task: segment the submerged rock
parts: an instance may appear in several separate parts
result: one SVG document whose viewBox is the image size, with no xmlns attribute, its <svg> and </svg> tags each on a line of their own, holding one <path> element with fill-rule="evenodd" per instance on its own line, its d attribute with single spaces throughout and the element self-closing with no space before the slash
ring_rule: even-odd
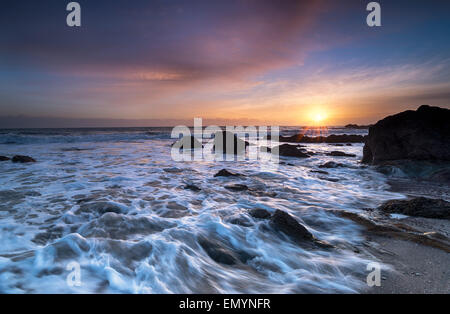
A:
<svg viewBox="0 0 450 314">
<path fill-rule="evenodd" d="M 345 165 L 341 163 L 338 163 L 331 161 L 326 163 L 318 166 L 320 167 L 318 168 L 331 168 L 346 167 Z"/>
<path fill-rule="evenodd" d="M 83 203 L 77 211 L 75 211 L 75 214 L 90 213 L 92 213 L 98 215 L 102 215 L 110 212 L 120 214 L 118 213 L 123 213 L 125 212 L 124 208 L 115 203 L 104 201 L 99 201 L 101 202 L 97 202 Z"/>
<path fill-rule="evenodd" d="M 234 256 L 232 252 L 227 249 L 220 246 L 219 244 L 209 240 L 203 237 L 201 237 L 198 241 L 200 245 L 205 251 L 211 259 L 218 263 L 228 265 L 233 265 L 237 263 L 237 259 Z"/>
<path fill-rule="evenodd" d="M 172 144 L 172 147 L 184 150 L 203 148 L 203 146 L 201 142 L 196 138 L 193 136 L 184 136 L 184 137 Z"/>
<path fill-rule="evenodd" d="M 249 211 L 250 216 L 254 217 L 252 218 L 263 219 L 268 219 L 271 217 L 271 213 L 268 211 L 264 209 L 259 209 L 259 208 L 257 209 L 253 209 Z"/>
<path fill-rule="evenodd" d="M 241 184 L 235 184 L 233 185 L 228 185 L 224 187 L 227 189 L 233 191 L 245 191 L 249 189 L 248 186 Z"/>
<path fill-rule="evenodd" d="M 303 158 L 307 158 L 311 156 L 310 155 L 301 150 L 298 146 L 286 144 L 283 144 L 272 149 L 271 152 L 276 154 L 278 152 L 280 156 L 291 157 Z"/>
<path fill-rule="evenodd" d="M 328 156 L 345 157 L 356 157 L 356 155 L 354 154 L 349 154 L 344 152 L 338 151 L 333 151 L 326 154 Z"/>
<path fill-rule="evenodd" d="M 31 157 L 27 156 L 17 155 L 12 158 L 12 162 L 17 163 L 29 163 L 36 162 L 36 160 Z"/>
<path fill-rule="evenodd" d="M 411 216 L 415 216 L 429 218 L 450 219 L 450 202 L 440 199 L 432 199 L 421 197 L 408 200 L 394 200 L 388 201 L 381 205 L 378 209 L 384 212 L 391 213 L 398 213 Z"/>
<path fill-rule="evenodd" d="M 369 129 L 369 134 L 363 150 L 363 157 L 362 162 L 366 163 L 375 164 L 398 160 L 427 160 L 450 161 L 450 110 L 444 108 L 425 106 L 421 106 L 415 111 L 410 110 L 391 116 L 379 121 Z"/>
<path fill-rule="evenodd" d="M 188 184 L 184 186 L 185 191 L 186 190 L 190 190 L 196 192 L 202 191 L 200 190 L 202 189 L 193 184 Z"/>
<path fill-rule="evenodd" d="M 231 172 L 226 169 L 223 169 L 221 170 L 213 176 L 216 177 L 231 177 L 242 176 L 239 174 Z"/>
<path fill-rule="evenodd" d="M 0 157 L 0 161 L 8 161 L 11 159 L 9 157 L 1 156 Z"/>
</svg>

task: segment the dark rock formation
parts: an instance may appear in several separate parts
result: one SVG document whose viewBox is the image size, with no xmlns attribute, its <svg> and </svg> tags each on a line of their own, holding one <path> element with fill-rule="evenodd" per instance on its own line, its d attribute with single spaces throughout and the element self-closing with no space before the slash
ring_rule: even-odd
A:
<svg viewBox="0 0 450 314">
<path fill-rule="evenodd" d="M 329 172 L 321 170 L 312 170 L 309 172 L 314 173 L 315 173 L 327 175 L 329 174 Z"/>
<path fill-rule="evenodd" d="M 299 147 L 298 146 L 286 144 L 284 144 L 279 146 L 275 147 L 271 150 L 272 154 L 280 153 L 279 154 L 280 156 L 291 157 L 303 158 L 307 158 L 311 156 L 303 151 L 305 150 L 299 149 Z"/>
<path fill-rule="evenodd" d="M 312 234 L 292 216 L 289 214 L 278 209 L 273 215 L 270 220 L 270 224 L 271 224 L 273 228 L 284 233 L 291 238 L 297 242 L 311 241 L 315 240 Z"/>
<path fill-rule="evenodd" d="M 369 134 L 363 150 L 363 157 L 362 162 L 366 163 L 377 164 L 397 160 L 425 160 L 450 161 L 450 110 L 438 107 L 422 106 L 415 111 L 406 111 L 386 118 L 378 122 L 369 129 Z"/>
<path fill-rule="evenodd" d="M 450 203 L 444 200 L 438 199 L 432 199 L 421 197 L 417 198 L 414 198 L 410 200 L 393 200 L 386 202 L 378 208 L 380 210 L 384 212 L 391 213 L 398 213 L 407 215 L 411 216 L 415 216 L 429 218 L 450 219 Z"/>
<path fill-rule="evenodd" d="M 0 161 L 8 161 L 11 159 L 9 158 L 4 156 L 0 156 Z"/>
<path fill-rule="evenodd" d="M 202 191 L 200 190 L 202 189 L 193 184 L 186 184 L 184 187 L 185 190 L 190 190 L 196 192 Z"/>
<path fill-rule="evenodd" d="M 233 185 L 228 185 L 224 187 L 227 189 L 233 191 L 245 191 L 249 189 L 248 186 L 241 184 L 235 184 Z"/>
<path fill-rule="evenodd" d="M 322 136 L 312 137 L 306 136 L 302 134 L 298 134 L 288 137 L 279 136 L 279 140 L 281 142 L 306 143 L 361 143 L 365 142 L 366 137 L 361 135 L 346 135 L 348 134 L 337 135 L 333 134 L 328 136 Z"/>
<path fill-rule="evenodd" d="M 27 163 L 36 162 L 36 160 L 31 157 L 27 156 L 17 155 L 12 158 L 12 162 L 17 163 Z"/>
<path fill-rule="evenodd" d="M 198 241 L 200 245 L 205 251 L 211 259 L 218 263 L 228 265 L 233 265 L 237 263 L 238 261 L 237 260 L 232 253 L 232 252 L 227 249 L 222 247 L 217 243 L 215 243 L 203 237 L 198 240 Z"/>
<path fill-rule="evenodd" d="M 184 136 L 184 137 L 172 144 L 172 147 L 184 150 L 184 149 L 188 150 L 191 149 L 195 149 L 202 148 L 203 146 L 201 142 L 196 138 L 193 136 Z"/>
<path fill-rule="evenodd" d="M 348 129 L 368 129 L 373 125 L 362 125 L 352 124 L 348 124 L 344 127 Z"/>
<path fill-rule="evenodd" d="M 356 155 L 354 154 L 349 154 L 344 152 L 338 151 L 332 151 L 332 152 L 325 154 L 328 156 L 345 157 L 356 157 Z"/>
<path fill-rule="evenodd" d="M 242 176 L 239 174 L 231 172 L 226 169 L 223 169 L 221 170 L 213 176 L 216 177 L 231 177 Z"/>
<path fill-rule="evenodd" d="M 264 209 L 253 209 L 249 211 L 250 216 L 254 217 L 252 218 L 263 219 L 268 219 L 271 217 L 271 213 L 268 211 Z"/>
<path fill-rule="evenodd" d="M 225 131 L 215 133 L 214 144 L 214 148 L 213 146 L 215 152 L 221 152 L 225 154 L 229 154 L 240 155 L 244 154 L 249 143 L 237 137 L 237 135 L 231 132 Z"/>
<path fill-rule="evenodd" d="M 331 168 L 346 167 L 345 165 L 341 163 L 338 163 L 331 161 L 326 163 L 318 166 L 320 167 L 318 168 Z"/>
</svg>

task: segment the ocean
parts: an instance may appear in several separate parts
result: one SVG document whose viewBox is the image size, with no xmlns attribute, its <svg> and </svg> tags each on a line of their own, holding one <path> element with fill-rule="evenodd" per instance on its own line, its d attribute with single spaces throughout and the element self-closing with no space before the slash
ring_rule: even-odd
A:
<svg viewBox="0 0 450 314">
<path fill-rule="evenodd" d="M 29 155 L 38 161 L 31 164 L 0 163 L 0 293 L 335 293 L 356 293 L 366 285 L 367 265 L 375 260 L 354 249 L 364 241 L 361 227 L 336 215 L 334 211 L 364 212 L 364 208 L 374 208 L 386 200 L 405 197 L 389 191 L 386 176 L 360 163 L 363 143 L 337 147 L 329 144 L 303 144 L 316 154 L 309 158 L 280 158 L 281 164 L 274 170 L 261 168 L 257 160 L 174 162 L 171 157 L 171 128 L 106 128 L 102 129 L 14 129 L 0 130 L 0 156 Z M 318 239 L 331 243 L 336 249 L 302 247 L 272 228 L 269 221 L 252 217 L 249 213 L 253 209 L 263 209 L 271 213 L 281 210 L 292 215 Z M 357 130 L 338 127 L 321 128 L 281 127 L 281 135 L 292 135 L 301 132 L 311 135 L 348 134 L 366 135 L 368 130 Z M 239 173 L 241 177 L 213 177 L 221 169 Z M 357 157 L 332 157 L 325 154 L 334 150 L 355 154 Z M 248 185 L 249 191 L 232 191 L 224 187 L 231 184 Z M 318 167 L 329 161 L 343 163 L 342 167 L 324 169 Z M 76 285 L 70 284 L 70 277 L 79 266 Z M 186 186 L 194 186 L 199 189 L 193 190 Z"/>
</svg>

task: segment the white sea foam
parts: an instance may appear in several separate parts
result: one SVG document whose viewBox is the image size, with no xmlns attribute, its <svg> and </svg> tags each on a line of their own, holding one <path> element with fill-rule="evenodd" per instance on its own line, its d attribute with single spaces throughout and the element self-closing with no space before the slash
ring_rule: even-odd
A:
<svg viewBox="0 0 450 314">
<path fill-rule="evenodd" d="M 173 162 L 170 157 L 170 140 L 165 132 L 121 131 L 116 134 L 112 131 L 86 134 L 29 134 L 5 133 L 0 136 L 2 143 L 21 137 L 20 143 L 0 144 L 0 155 L 30 155 L 39 162 L 32 164 L 0 163 L 0 292 L 64 293 L 68 292 L 131 293 L 237 293 L 356 292 L 365 282 L 367 259 L 347 248 L 362 242 L 360 227 L 333 214 L 329 210 L 358 211 L 363 208 L 378 206 L 382 201 L 402 196 L 387 191 L 384 176 L 357 163 L 361 157 L 362 143 L 338 148 L 325 144 L 309 144 L 308 149 L 320 153 L 309 159 L 281 159 L 287 163 L 274 170 L 261 171 L 256 161 L 226 162 Z M 340 248 L 333 250 L 303 248 L 273 230 L 267 220 L 251 218 L 248 210 L 262 208 L 272 213 L 279 209 L 297 217 L 317 238 L 330 242 Z M 81 265 L 82 286 L 68 287 L 66 265 L 74 261 Z M 233 263 L 222 263 L 208 254 L 205 243 L 233 258 Z M 348 167 L 325 169 L 329 174 L 313 173 L 319 165 L 331 160 L 345 163 Z M 238 178 L 215 178 L 214 174 L 223 168 L 246 175 Z M 329 157 L 324 154 L 332 149 L 357 154 L 358 158 Z M 223 186 L 236 183 L 247 185 L 251 190 L 247 192 L 231 192 Z M 184 188 L 188 182 L 202 189 L 197 192 Z M 327 181 L 331 177 L 339 181 Z"/>
</svg>

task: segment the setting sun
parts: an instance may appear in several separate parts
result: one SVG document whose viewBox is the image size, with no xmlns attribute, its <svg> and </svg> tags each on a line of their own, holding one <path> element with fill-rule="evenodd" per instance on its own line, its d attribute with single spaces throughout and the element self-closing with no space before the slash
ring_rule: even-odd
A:
<svg viewBox="0 0 450 314">
<path fill-rule="evenodd" d="M 328 116 L 326 112 L 322 110 L 315 110 L 311 112 L 310 116 L 310 120 L 315 124 L 323 123 L 327 118 Z"/>
</svg>

